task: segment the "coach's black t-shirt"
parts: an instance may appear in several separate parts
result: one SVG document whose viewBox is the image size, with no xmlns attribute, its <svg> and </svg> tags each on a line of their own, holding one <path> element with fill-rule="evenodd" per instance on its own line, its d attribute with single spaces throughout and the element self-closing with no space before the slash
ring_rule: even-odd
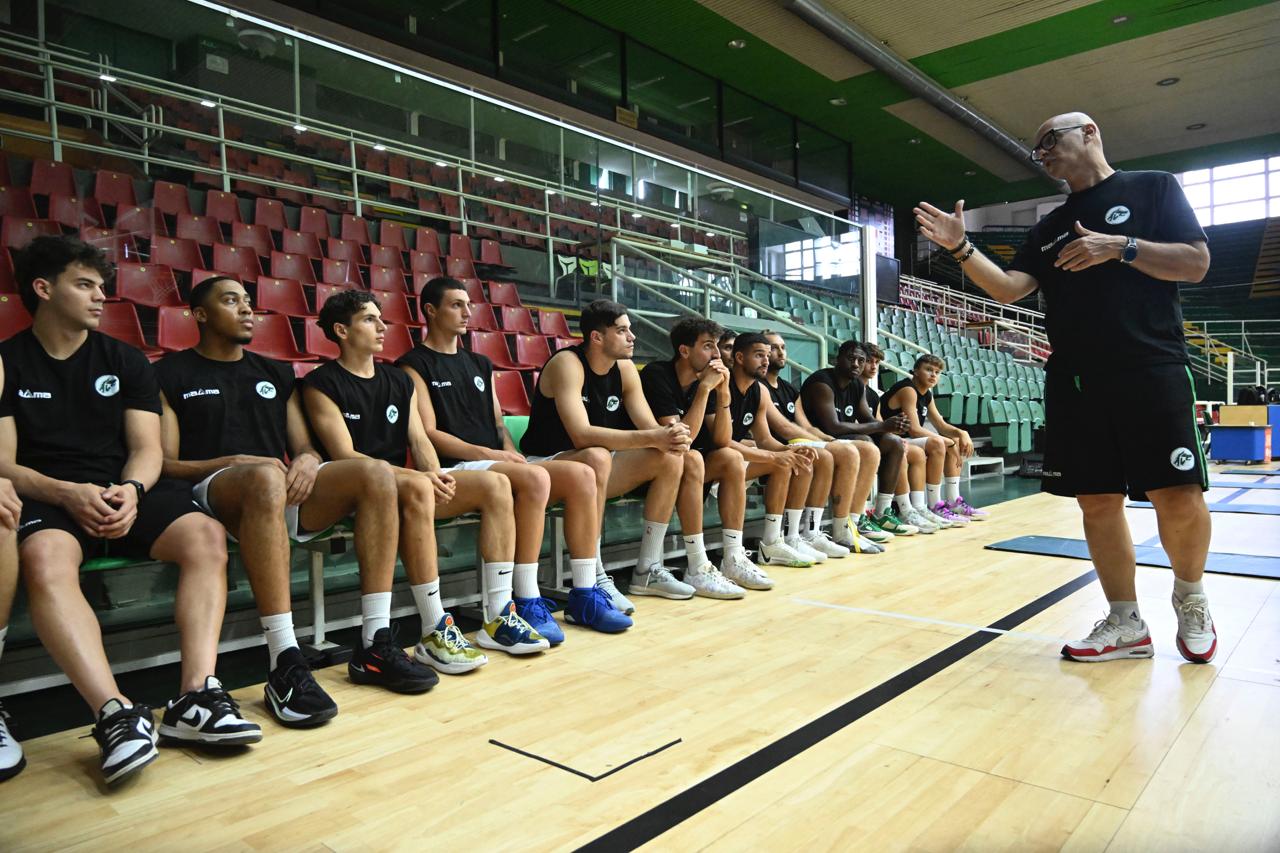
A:
<svg viewBox="0 0 1280 853">
<path fill-rule="evenodd" d="M 880 404 L 881 396 L 873 389 L 868 384 L 865 388 L 865 397 L 867 401 L 868 408 L 873 417 L 877 417 L 877 412 Z"/>
<path fill-rule="evenodd" d="M 288 402 L 296 382 L 291 365 L 244 350 L 238 361 L 210 360 L 191 348 L 165 357 L 155 366 L 158 380 L 166 401 L 177 417 L 180 435 L 179 458 L 187 460 L 204 460 L 241 453 L 283 460 L 287 459 L 287 420 Z"/>
<path fill-rule="evenodd" d="M 865 395 L 863 382 L 855 376 L 845 388 L 840 388 L 833 368 L 824 368 L 811 374 L 802 385 L 801 391 L 802 395 L 807 395 L 810 388 L 816 384 L 824 384 L 832 389 L 837 421 L 857 424 L 859 404 Z"/>
<path fill-rule="evenodd" d="M 419 343 L 395 363 L 399 367 L 409 367 L 421 376 L 428 389 L 438 429 L 470 444 L 490 449 L 502 449 L 503 445 L 496 427 L 492 391 L 492 362 L 486 357 L 461 348 L 455 353 L 441 353 Z M 442 467 L 451 467 L 463 460 L 440 455 Z"/>
<path fill-rule="evenodd" d="M 303 381 L 309 386 L 323 393 L 337 405 L 347 426 L 355 451 L 403 468 L 406 464 L 408 448 L 408 427 L 414 390 L 412 380 L 402 371 L 390 365 L 375 362 L 375 375 L 370 378 L 359 377 L 345 369 L 337 360 L 325 363 L 308 374 Z M 325 449 L 326 459 L 331 458 Z"/>
<path fill-rule="evenodd" d="M 736 380 L 731 377 L 730 382 L 730 412 L 732 419 L 732 441 L 741 442 L 751 437 L 751 429 L 760 406 L 762 382 L 754 379 L 745 392 L 740 391 Z"/>
<path fill-rule="evenodd" d="M 29 328 L 0 344 L 5 374 L 3 395 L 0 399 L 0 417 L 14 417 L 17 436 L 16 463 L 58 480 L 105 485 L 118 481 L 129 453 L 123 423 L 125 411 L 130 409 L 161 414 L 160 400 L 154 371 L 144 355 L 135 348 L 95 331 L 89 331 L 85 342 L 68 358 L 60 361 L 50 356 Z"/>
<path fill-rule="evenodd" d="M 615 363 L 607 374 L 600 375 L 593 372 L 586 358 L 585 343 L 564 349 L 552 356 L 552 359 L 576 357 L 582 363 L 584 379 L 580 398 L 587 412 L 589 423 L 594 426 L 620 430 L 633 428 L 622 402 L 622 382 L 620 367 Z M 522 441 L 522 450 L 526 455 L 547 456 L 575 448 L 560 417 L 555 400 L 541 393 L 541 376 L 531 402 L 531 413 L 527 431 Z"/>
<path fill-rule="evenodd" d="M 1063 205 L 1046 215 L 1033 227 L 1009 268 L 1034 276 L 1046 300 L 1046 328 L 1057 366 L 1075 371 L 1090 371 L 1118 366 L 1187 362 L 1178 283 L 1159 280 L 1115 259 L 1078 272 L 1066 272 L 1052 266 L 1062 248 L 1080 236 L 1073 227 L 1077 220 L 1088 230 L 1109 234 L 1120 234 L 1154 242 L 1185 243 L 1207 240 L 1174 175 L 1153 171 L 1115 172 L 1098 184 L 1070 195 Z"/>
<path fill-rule="evenodd" d="M 911 379 L 903 379 L 892 386 L 883 398 L 884 404 L 881 418 L 886 420 L 903 413 L 903 408 L 891 406 L 890 402 L 898 392 L 907 387 L 914 387 Z M 927 421 L 929 407 L 933 399 L 933 389 L 920 394 L 917 388 L 916 407 L 920 425 L 924 425 Z"/>
<path fill-rule="evenodd" d="M 770 386 L 765 382 L 765 386 L 768 390 L 774 403 L 783 416 L 792 422 L 796 422 L 796 409 L 800 394 L 799 390 L 794 385 L 779 377 L 777 381 L 777 387 Z"/>
</svg>

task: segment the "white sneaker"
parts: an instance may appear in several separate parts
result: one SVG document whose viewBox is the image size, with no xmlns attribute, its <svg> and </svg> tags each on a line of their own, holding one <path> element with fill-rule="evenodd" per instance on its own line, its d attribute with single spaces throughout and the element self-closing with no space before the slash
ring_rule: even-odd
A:
<svg viewBox="0 0 1280 853">
<path fill-rule="evenodd" d="M 633 572 L 629 592 L 637 595 L 661 597 L 674 600 L 687 600 L 695 594 L 695 587 L 678 580 L 662 564 L 654 564 L 645 571 L 638 569 Z"/>
<path fill-rule="evenodd" d="M 14 736 L 10 727 L 11 719 L 7 711 L 0 704 L 0 782 L 17 775 L 25 767 L 26 762 L 21 745 Z"/>
<path fill-rule="evenodd" d="M 773 543 L 761 543 L 760 550 L 760 561 L 766 565 L 785 566 L 803 568 L 811 567 L 815 563 L 791 548 L 784 540 L 780 539 Z"/>
<path fill-rule="evenodd" d="M 740 599 L 745 597 L 745 590 L 735 582 L 726 577 L 712 563 L 707 563 L 698 568 L 687 570 L 684 577 L 686 584 L 692 587 L 695 595 L 716 599 Z"/>
<path fill-rule="evenodd" d="M 815 565 L 826 561 L 827 557 L 826 554 L 812 547 L 803 539 L 797 537 L 784 540 L 789 547 L 798 553 L 803 557 L 810 560 Z"/>
<path fill-rule="evenodd" d="M 760 591 L 772 589 L 774 585 L 774 581 L 750 559 L 745 551 L 737 550 L 725 557 L 721 566 L 721 572 L 728 579 L 747 589 Z"/>
<path fill-rule="evenodd" d="M 635 612 L 635 607 L 617 588 L 615 583 L 610 575 L 604 571 L 600 563 L 597 563 L 597 577 L 595 586 L 605 592 L 614 608 L 623 613 L 629 615 Z"/>
<path fill-rule="evenodd" d="M 841 558 L 849 555 L 851 549 L 835 542 L 824 533 L 820 531 L 804 538 L 804 542 L 812 549 L 820 552 L 831 558 Z"/>
<path fill-rule="evenodd" d="M 833 527 L 834 544 L 844 548 L 850 553 L 865 554 L 879 554 L 885 551 L 887 547 L 872 540 L 858 529 L 851 519 L 845 529 L 841 530 Z M 889 539 L 893 538 L 892 534 L 885 534 Z"/>
<path fill-rule="evenodd" d="M 1093 630 L 1085 639 L 1064 645 L 1061 651 L 1063 657 L 1082 662 L 1100 662 L 1120 659 L 1149 658 L 1154 657 L 1154 650 L 1146 622 L 1142 622 L 1136 627 L 1127 622 L 1122 623 L 1113 613 L 1095 624 Z"/>
<path fill-rule="evenodd" d="M 1178 650 L 1186 660 L 1195 663 L 1209 663 L 1216 655 L 1217 639 L 1216 629 L 1209 613 L 1207 596 L 1203 594 L 1189 594 L 1180 602 L 1175 594 L 1172 601 L 1178 620 L 1177 643 Z"/>
<path fill-rule="evenodd" d="M 910 511 L 906 514 L 901 516 L 902 520 L 911 526 L 916 528 L 920 534 L 931 534 L 936 533 L 939 528 L 920 513 L 916 508 L 912 507 Z"/>
<path fill-rule="evenodd" d="M 926 508 L 924 509 L 916 508 L 916 511 L 928 521 L 939 529 L 947 529 L 956 526 L 960 526 L 960 522 L 953 522 L 934 513 L 930 510 Z"/>
</svg>

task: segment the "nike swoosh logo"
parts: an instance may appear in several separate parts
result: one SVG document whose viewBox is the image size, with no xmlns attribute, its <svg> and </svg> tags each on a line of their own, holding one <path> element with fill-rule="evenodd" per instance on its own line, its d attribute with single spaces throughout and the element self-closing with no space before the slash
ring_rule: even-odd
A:
<svg viewBox="0 0 1280 853">
<path fill-rule="evenodd" d="M 500 577 L 512 574 L 512 570 L 506 570 L 504 571 L 500 570 L 499 575 Z"/>
<path fill-rule="evenodd" d="M 280 697 L 277 691 L 271 685 L 267 685 L 273 700 L 278 705 L 287 705 L 292 696 L 293 688 L 291 687 L 284 697 Z"/>
</svg>

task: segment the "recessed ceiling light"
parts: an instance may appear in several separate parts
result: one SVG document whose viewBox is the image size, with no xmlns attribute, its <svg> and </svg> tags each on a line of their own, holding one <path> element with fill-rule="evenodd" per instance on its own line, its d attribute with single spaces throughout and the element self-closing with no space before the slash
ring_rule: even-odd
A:
<svg viewBox="0 0 1280 853">
<path fill-rule="evenodd" d="M 546 193 L 548 196 L 552 196 L 556 195 L 556 190 L 552 189 L 548 189 L 547 188 Z"/>
<path fill-rule="evenodd" d="M 599 202 L 595 201 L 591 201 L 589 206 L 595 207 L 599 207 Z"/>
<path fill-rule="evenodd" d="M 211 100 L 205 99 L 200 101 L 200 105 L 207 108 L 212 108 L 216 107 L 216 103 Z"/>
<path fill-rule="evenodd" d="M 373 145 L 373 149 L 376 151 L 387 151 L 386 146 L 380 143 Z"/>
<path fill-rule="evenodd" d="M 1181 81 L 1179 77 L 1169 77 L 1158 80 L 1156 85 L 1165 87 L 1174 85 Z"/>
<path fill-rule="evenodd" d="M 977 174 L 975 170 L 966 170 L 964 173 L 965 176 L 974 176 Z"/>
<path fill-rule="evenodd" d="M 448 164 L 443 161 L 435 161 L 434 165 L 438 167 L 447 168 Z"/>
<path fill-rule="evenodd" d="M 304 125 L 300 123 L 296 123 L 293 127 L 294 130 L 299 133 L 307 131 L 308 128 Z"/>
<path fill-rule="evenodd" d="M 670 227 L 675 228 L 679 228 L 681 224 L 677 223 L 671 223 Z"/>
<path fill-rule="evenodd" d="M 641 218 L 642 214 L 637 212 L 631 214 L 631 218 L 633 219 L 637 219 Z"/>
<path fill-rule="evenodd" d="M 1112 18 L 1112 23 L 1116 25 L 1120 25 L 1128 22 L 1130 19 L 1128 15 L 1119 15 Z"/>
<path fill-rule="evenodd" d="M 118 78 L 110 74 L 106 73 L 102 73 L 99 75 L 99 79 L 105 82 L 116 82 Z"/>
<path fill-rule="evenodd" d="M 1204 129 L 1207 125 L 1203 122 L 1197 122 L 1186 126 L 1186 130 L 1194 131 Z"/>
<path fill-rule="evenodd" d="M 846 106 L 848 103 L 847 99 L 842 97 L 837 97 L 829 99 L 829 105 L 840 107 Z"/>
<path fill-rule="evenodd" d="M 707 237 L 714 237 L 715 233 L 710 231 L 706 231 L 708 232 L 705 232 Z"/>
<path fill-rule="evenodd" d="M 734 39 L 729 41 L 727 46 L 732 49 L 739 50 L 745 48 L 747 43 L 742 39 Z"/>
<path fill-rule="evenodd" d="M 501 176 L 494 176 L 493 180 L 500 183 L 506 181 L 505 177 Z"/>
<path fill-rule="evenodd" d="M 921 139 L 917 137 L 913 137 L 908 140 L 909 144 L 916 145 L 921 144 Z"/>
</svg>

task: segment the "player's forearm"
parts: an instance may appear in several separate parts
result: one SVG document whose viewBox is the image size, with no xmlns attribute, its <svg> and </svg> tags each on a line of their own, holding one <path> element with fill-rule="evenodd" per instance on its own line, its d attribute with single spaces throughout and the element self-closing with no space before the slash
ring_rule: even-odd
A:
<svg viewBox="0 0 1280 853">
<path fill-rule="evenodd" d="M 1202 281 L 1209 268 L 1210 256 L 1207 247 L 1203 244 L 1169 243 L 1153 242 L 1141 239 L 1137 241 L 1138 252 L 1132 266 L 1152 277 L 1163 281 L 1197 283 Z M 1118 250 L 1123 251 L 1124 242 L 1122 238 Z"/>
<path fill-rule="evenodd" d="M 728 446 L 740 452 L 744 460 L 749 463 L 755 463 L 768 464 L 772 463 L 774 457 L 773 453 L 745 443 L 736 441 L 731 441 Z"/>
<path fill-rule="evenodd" d="M 705 388 L 699 383 L 689 409 L 681 420 L 689 428 L 691 440 L 696 439 L 704 424 L 708 406 L 709 395 Z"/>
<path fill-rule="evenodd" d="M 184 480 L 198 483 L 215 472 L 234 464 L 232 457 L 218 457 L 213 459 L 203 460 L 188 460 L 164 459 L 161 468 L 161 476 L 169 478 Z"/>
<path fill-rule="evenodd" d="M 12 462 L 1 462 L 0 467 L 0 476 L 11 481 L 19 497 L 56 505 L 61 505 L 68 489 L 75 484 L 46 476 L 35 470 Z"/>
<path fill-rule="evenodd" d="M 973 254 L 961 266 L 964 273 L 971 281 L 982 289 L 996 301 L 1006 304 L 1014 302 L 1026 295 L 1022 288 L 1002 269 L 998 265 L 975 248 Z"/>
<path fill-rule="evenodd" d="M 126 461 L 119 480 L 134 480 L 140 482 L 145 489 L 150 489 L 160 477 L 163 461 L 163 455 L 159 447 L 148 446 L 131 451 Z"/>
<path fill-rule="evenodd" d="M 653 436 L 645 430 L 621 430 L 602 427 L 589 426 L 569 434 L 577 450 L 589 447 L 601 447 L 611 450 L 642 449 L 659 446 Z"/>
<path fill-rule="evenodd" d="M 441 464 L 435 448 L 431 442 L 426 440 L 411 441 L 410 454 L 417 469 L 424 472 L 435 472 L 441 470 Z"/>
<path fill-rule="evenodd" d="M 462 460 L 482 460 L 490 458 L 490 451 L 486 448 L 471 444 L 438 429 L 428 429 L 427 438 L 437 454 L 442 453 L 451 458 Z"/>
</svg>

